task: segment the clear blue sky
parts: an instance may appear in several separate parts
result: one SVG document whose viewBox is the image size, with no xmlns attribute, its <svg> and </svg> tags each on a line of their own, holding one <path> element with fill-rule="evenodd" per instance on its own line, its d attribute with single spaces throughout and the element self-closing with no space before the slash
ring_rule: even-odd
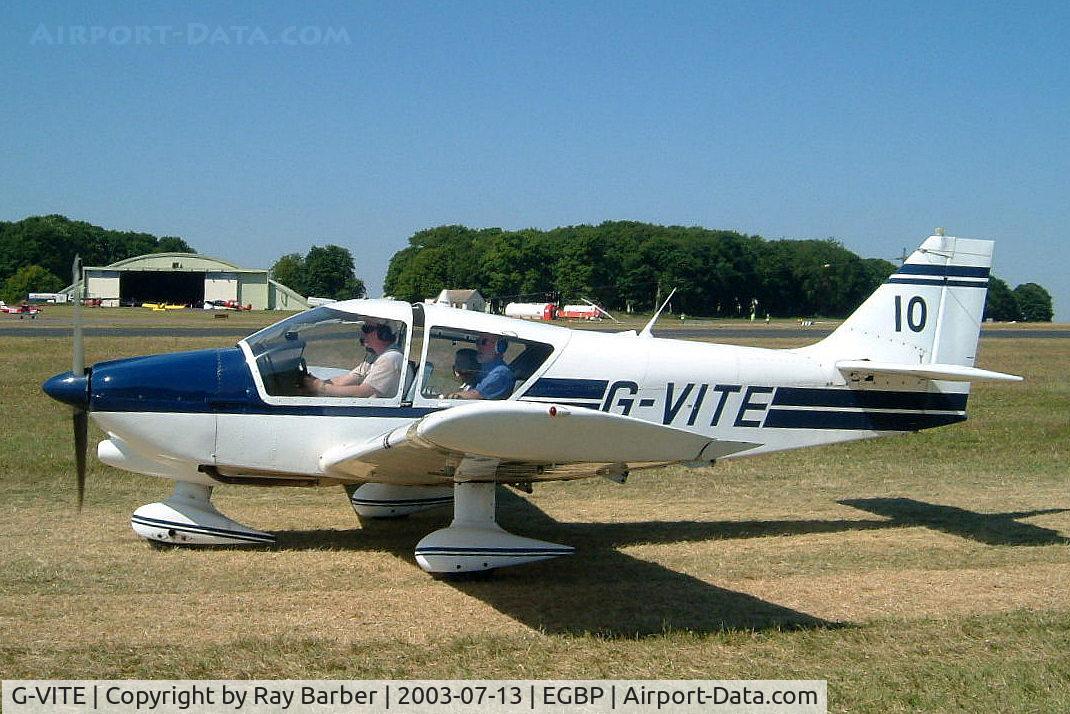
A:
<svg viewBox="0 0 1070 714">
<path fill-rule="evenodd" d="M 995 272 L 1011 283 L 1038 281 L 1054 293 L 1058 320 L 1070 320 L 1070 4 L 1065 2 L 635 3 L 116 3 L 6 5 L 0 11 L 0 220 L 55 212 L 108 227 L 182 236 L 199 251 L 264 268 L 282 254 L 330 242 L 350 247 L 372 295 L 379 295 L 387 262 L 415 230 L 446 223 L 523 228 L 627 219 L 731 229 L 772 238 L 836 238 L 863 256 L 893 258 L 943 225 L 951 235 L 998 240 Z"/>
</svg>

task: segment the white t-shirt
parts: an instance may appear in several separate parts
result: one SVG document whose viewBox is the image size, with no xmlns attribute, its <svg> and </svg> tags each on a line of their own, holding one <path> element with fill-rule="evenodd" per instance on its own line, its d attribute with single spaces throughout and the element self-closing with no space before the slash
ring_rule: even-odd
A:
<svg viewBox="0 0 1070 714">
<path fill-rule="evenodd" d="M 361 378 L 360 384 L 365 384 L 373 388 L 379 397 L 392 397 L 396 395 L 398 388 L 404 360 L 402 353 L 395 349 L 390 349 L 370 361 L 363 362 L 350 373 Z"/>
</svg>

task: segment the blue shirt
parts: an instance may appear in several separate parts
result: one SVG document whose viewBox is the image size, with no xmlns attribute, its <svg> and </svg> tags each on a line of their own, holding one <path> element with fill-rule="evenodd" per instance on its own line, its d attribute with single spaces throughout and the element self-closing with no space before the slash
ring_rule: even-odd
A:
<svg viewBox="0 0 1070 714">
<path fill-rule="evenodd" d="M 515 376 L 509 367 L 504 362 L 500 356 L 493 361 L 482 365 L 475 388 L 484 399 L 503 399 L 510 396 L 515 386 Z"/>
</svg>

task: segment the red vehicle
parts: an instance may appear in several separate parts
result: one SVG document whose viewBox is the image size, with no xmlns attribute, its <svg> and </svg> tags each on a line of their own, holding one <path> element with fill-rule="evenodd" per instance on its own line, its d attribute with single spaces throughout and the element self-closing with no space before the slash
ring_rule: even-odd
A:
<svg viewBox="0 0 1070 714">
<path fill-rule="evenodd" d="M 582 304 L 583 305 L 565 305 L 557 311 L 557 317 L 561 319 L 574 319 L 597 320 L 602 319 L 602 315 L 598 306 Z"/>
</svg>

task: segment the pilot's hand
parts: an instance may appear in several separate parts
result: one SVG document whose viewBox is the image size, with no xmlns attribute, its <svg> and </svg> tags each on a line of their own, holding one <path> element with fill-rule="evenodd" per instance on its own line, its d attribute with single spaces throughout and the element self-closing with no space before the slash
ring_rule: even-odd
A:
<svg viewBox="0 0 1070 714">
<path fill-rule="evenodd" d="M 300 388 L 307 393 L 315 395 L 321 393 L 322 390 L 323 380 L 320 379 L 311 375 L 306 374 L 301 379 Z"/>
</svg>

